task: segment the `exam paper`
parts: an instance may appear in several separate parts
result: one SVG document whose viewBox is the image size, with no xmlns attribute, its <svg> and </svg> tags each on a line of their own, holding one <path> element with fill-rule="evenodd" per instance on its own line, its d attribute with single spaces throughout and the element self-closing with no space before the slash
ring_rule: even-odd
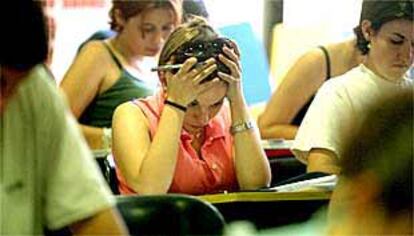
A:
<svg viewBox="0 0 414 236">
<path fill-rule="evenodd" d="M 337 176 L 335 175 L 330 175 L 328 176 L 320 177 L 301 181 L 269 188 L 269 190 L 279 192 L 288 192 L 303 191 L 311 189 L 318 189 L 322 190 L 331 191 L 333 190 L 337 182 Z"/>
</svg>

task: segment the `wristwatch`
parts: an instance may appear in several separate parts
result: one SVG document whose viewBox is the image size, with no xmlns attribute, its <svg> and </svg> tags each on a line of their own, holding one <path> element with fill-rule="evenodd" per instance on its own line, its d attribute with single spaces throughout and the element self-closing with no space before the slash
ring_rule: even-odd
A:
<svg viewBox="0 0 414 236">
<path fill-rule="evenodd" d="M 236 125 L 231 126 L 230 131 L 231 134 L 234 134 L 245 131 L 246 130 L 252 129 L 254 126 L 252 121 L 245 121 L 245 122 L 234 124 Z"/>
</svg>

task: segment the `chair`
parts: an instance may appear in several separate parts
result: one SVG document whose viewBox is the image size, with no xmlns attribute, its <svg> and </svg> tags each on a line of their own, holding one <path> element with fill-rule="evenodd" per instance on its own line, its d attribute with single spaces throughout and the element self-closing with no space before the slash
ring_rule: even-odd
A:
<svg viewBox="0 0 414 236">
<path fill-rule="evenodd" d="M 133 235 L 221 235 L 225 224 L 224 218 L 213 205 L 195 197 L 187 195 L 171 194 L 163 195 L 139 196 L 138 195 L 120 196 L 116 197 L 117 206 L 132 236 Z"/>
</svg>

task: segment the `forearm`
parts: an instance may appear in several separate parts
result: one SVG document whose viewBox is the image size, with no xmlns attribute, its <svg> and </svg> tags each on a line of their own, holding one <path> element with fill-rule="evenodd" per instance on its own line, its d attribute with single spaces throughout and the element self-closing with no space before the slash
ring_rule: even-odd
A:
<svg viewBox="0 0 414 236">
<path fill-rule="evenodd" d="M 160 194 L 167 192 L 172 182 L 174 176 L 179 147 L 181 131 L 185 113 L 170 106 L 166 105 L 163 110 L 157 130 L 154 136 L 147 154 L 142 163 L 138 180 L 138 192 L 141 194 Z"/>
<path fill-rule="evenodd" d="M 270 168 L 268 161 L 260 144 L 260 139 L 256 128 L 254 128 L 233 134 L 235 149 L 235 162 L 237 178 L 241 189 L 255 189 L 269 185 L 271 179 Z M 241 98 L 231 102 L 232 125 L 239 124 L 250 120 L 250 119 L 244 99 Z"/>
<path fill-rule="evenodd" d="M 340 169 L 337 162 L 338 159 L 335 153 L 326 149 L 312 149 L 309 154 L 308 159 L 307 168 L 307 172 L 322 172 L 330 174 L 339 174 L 340 170 Z"/>
<path fill-rule="evenodd" d="M 295 125 L 281 124 L 274 124 L 267 126 L 260 126 L 259 122 L 259 127 L 262 140 L 263 139 L 279 139 L 292 140 L 295 138 L 298 128 L 299 127 Z"/>
<path fill-rule="evenodd" d="M 91 126 L 80 124 L 80 127 L 85 138 L 87 142 L 90 149 L 95 150 L 103 149 L 103 128 Z"/>
<path fill-rule="evenodd" d="M 129 235 L 126 227 L 118 211 L 111 208 L 98 213 L 90 218 L 75 223 L 70 226 L 70 229 L 73 235 Z"/>
</svg>

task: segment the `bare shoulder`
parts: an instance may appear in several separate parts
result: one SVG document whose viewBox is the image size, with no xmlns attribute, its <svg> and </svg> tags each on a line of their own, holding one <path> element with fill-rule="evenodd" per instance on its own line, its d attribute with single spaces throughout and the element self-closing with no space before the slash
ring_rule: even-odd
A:
<svg viewBox="0 0 414 236">
<path fill-rule="evenodd" d="M 321 49 L 316 47 L 309 50 L 302 55 L 296 62 L 290 70 L 291 73 L 294 73 L 294 77 L 313 78 L 312 80 L 319 77 L 323 78 L 324 73 L 326 70 L 326 61 L 323 53 Z"/>
<path fill-rule="evenodd" d="M 116 108 L 114 113 L 114 117 L 117 116 L 131 115 L 136 116 L 142 116 L 143 114 L 143 113 L 139 107 L 137 105 L 130 101 L 123 103 Z"/>
<path fill-rule="evenodd" d="M 66 73 L 62 81 L 61 86 L 67 89 L 70 87 L 74 90 L 79 91 L 83 91 L 80 96 L 84 96 L 86 93 L 89 97 L 97 93 L 99 87 L 102 81 L 105 77 L 108 71 L 111 67 L 111 61 L 110 55 L 108 51 L 105 47 L 102 41 L 90 41 L 83 46 L 76 56 L 70 67 Z M 88 85 L 83 87 L 77 85 L 80 83 L 84 83 L 86 78 Z M 84 90 L 93 88 L 93 90 L 86 91 Z M 78 96 L 79 94 L 75 95 Z"/>
<path fill-rule="evenodd" d="M 110 59 L 110 55 L 108 50 L 105 46 L 103 41 L 98 40 L 94 40 L 87 43 L 83 46 L 79 52 L 79 56 L 88 57 L 93 57 L 95 62 L 97 61 L 100 62 L 109 61 Z"/>
<path fill-rule="evenodd" d="M 319 65 L 325 62 L 325 58 L 323 53 L 321 49 L 317 47 L 316 47 L 309 50 L 300 57 L 297 63 L 302 63 L 305 65 L 310 65 L 312 66 Z"/>
<path fill-rule="evenodd" d="M 322 51 L 318 48 L 312 48 L 303 54 L 294 64 L 289 70 L 284 79 L 282 83 L 294 84 L 294 87 L 300 86 L 305 81 L 309 81 L 309 80 L 313 81 L 318 84 L 322 83 L 324 79 L 324 74 L 326 70 L 326 64 L 324 56 Z"/>
<path fill-rule="evenodd" d="M 129 101 L 122 104 L 117 107 L 114 113 L 112 127 L 114 131 L 115 135 L 123 135 L 127 134 L 131 136 L 131 132 L 135 134 L 147 134 L 150 129 L 150 125 L 148 120 L 143 111 L 135 104 Z"/>
<path fill-rule="evenodd" d="M 118 121 L 123 122 L 127 120 L 131 120 L 140 121 L 139 123 L 147 123 L 147 120 L 145 115 L 142 111 L 137 105 L 130 101 L 123 103 L 116 108 L 114 112 L 113 119 L 114 122 Z"/>
</svg>

